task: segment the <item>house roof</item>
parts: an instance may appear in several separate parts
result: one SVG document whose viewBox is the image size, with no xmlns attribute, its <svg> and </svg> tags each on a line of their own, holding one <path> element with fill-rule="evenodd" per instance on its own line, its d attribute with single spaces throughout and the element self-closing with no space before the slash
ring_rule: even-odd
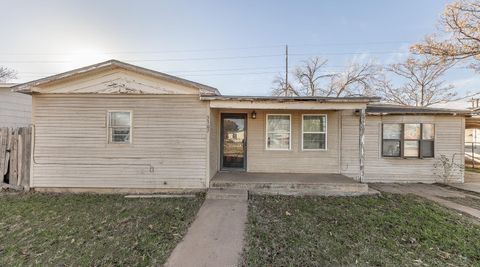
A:
<svg viewBox="0 0 480 267">
<path fill-rule="evenodd" d="M 209 96 L 205 95 L 201 96 L 201 100 L 209 100 L 232 101 L 262 101 L 285 102 L 293 102 L 297 101 L 312 102 L 337 103 L 365 103 L 377 102 L 381 99 L 377 97 L 366 97 L 362 96 L 354 97 L 322 97 L 312 96 L 314 97 L 306 96 L 296 96 L 292 97 L 278 96 L 243 96 L 223 95 Z"/>
<path fill-rule="evenodd" d="M 70 78 L 74 76 L 85 74 L 90 72 L 110 69 L 119 68 L 142 74 L 154 77 L 175 83 L 199 89 L 201 95 L 220 95 L 220 92 L 216 88 L 167 74 L 130 64 L 116 60 L 109 60 L 104 62 L 103 62 L 54 75 L 13 86 L 14 91 L 25 93 L 32 93 L 32 88 L 53 82 L 55 82 Z"/>
<path fill-rule="evenodd" d="M 468 129 L 474 129 L 472 128 L 480 129 L 480 116 L 476 115 L 470 117 L 467 117 L 465 120 L 465 128 Z"/>
<path fill-rule="evenodd" d="M 0 88 L 8 88 L 12 87 L 16 85 L 16 83 L 0 83 Z"/>
<path fill-rule="evenodd" d="M 439 108 L 427 107 L 405 106 L 392 104 L 386 104 L 376 103 L 374 104 L 370 104 L 367 106 L 366 113 L 369 115 L 455 115 L 470 116 L 474 113 L 470 110 Z"/>
</svg>

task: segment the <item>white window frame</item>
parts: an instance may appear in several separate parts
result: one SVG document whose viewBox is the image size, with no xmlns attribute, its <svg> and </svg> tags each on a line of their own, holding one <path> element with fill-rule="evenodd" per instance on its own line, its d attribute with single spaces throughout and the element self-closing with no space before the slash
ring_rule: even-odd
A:
<svg viewBox="0 0 480 267">
<path fill-rule="evenodd" d="M 328 149 L 328 118 L 327 114 L 302 114 L 301 131 L 301 150 L 304 151 L 327 151 Z M 325 132 L 304 132 L 304 117 L 306 116 L 321 116 L 325 117 Z M 304 133 L 321 133 L 325 134 L 325 148 L 323 149 L 305 149 L 304 146 Z"/>
<path fill-rule="evenodd" d="M 112 145 L 127 145 L 132 144 L 133 140 L 133 111 L 131 110 L 108 110 L 107 113 L 107 144 Z M 111 113 L 115 113 L 116 112 L 128 112 L 130 115 L 130 125 L 129 134 L 130 134 L 129 138 L 129 142 L 112 142 L 111 139 L 111 128 L 110 124 L 111 120 Z"/>
<path fill-rule="evenodd" d="M 290 151 L 292 146 L 292 118 L 291 114 L 266 114 L 265 125 L 265 148 L 266 150 L 277 151 Z M 269 135 L 268 126 L 268 120 L 269 116 L 288 116 L 289 118 L 289 145 L 288 149 L 283 149 L 269 148 L 268 145 L 268 133 Z"/>
</svg>

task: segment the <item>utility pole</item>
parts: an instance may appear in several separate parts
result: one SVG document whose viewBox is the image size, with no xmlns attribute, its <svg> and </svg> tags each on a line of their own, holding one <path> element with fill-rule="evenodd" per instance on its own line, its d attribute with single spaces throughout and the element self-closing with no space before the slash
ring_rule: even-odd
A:
<svg viewBox="0 0 480 267">
<path fill-rule="evenodd" d="M 289 85 L 288 80 L 288 45 L 286 45 L 285 48 L 285 96 L 288 96 Z"/>
</svg>

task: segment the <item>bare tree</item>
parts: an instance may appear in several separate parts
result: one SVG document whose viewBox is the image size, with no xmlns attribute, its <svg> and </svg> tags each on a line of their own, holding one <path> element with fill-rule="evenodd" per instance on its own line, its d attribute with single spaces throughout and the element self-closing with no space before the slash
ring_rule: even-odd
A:
<svg viewBox="0 0 480 267">
<path fill-rule="evenodd" d="M 4 67 L 0 66 L 0 82 L 6 82 L 13 79 L 16 79 L 16 71 L 13 70 L 6 67 Z"/>
<path fill-rule="evenodd" d="M 417 44 L 411 47 L 412 51 L 421 54 L 427 54 L 446 59 L 456 60 L 456 61 L 470 58 L 479 61 L 480 59 L 480 1 L 476 0 L 458 0 L 446 7 L 440 21 L 441 26 L 443 26 L 442 38 L 437 34 L 431 35 L 426 37 L 423 43 Z M 477 62 L 473 67 L 480 71 L 480 66 Z"/>
<path fill-rule="evenodd" d="M 322 79 L 328 78 L 333 76 L 333 74 L 321 74 L 321 69 L 327 64 L 328 60 L 318 57 L 314 57 L 310 59 L 303 61 L 301 65 L 296 68 L 294 73 L 296 80 L 300 86 L 299 93 L 306 96 L 313 96 L 322 95 L 325 90 L 321 88 L 320 84 Z"/>
<path fill-rule="evenodd" d="M 374 88 L 381 76 L 381 67 L 371 62 L 367 63 L 350 63 L 345 70 L 333 76 L 328 87 L 328 91 L 324 93 L 327 96 L 335 96 L 335 97 L 359 95 L 368 96 L 373 96 L 375 92 Z"/>
<path fill-rule="evenodd" d="M 396 86 L 390 81 L 386 79 L 379 80 L 377 84 L 378 88 L 378 94 L 388 102 L 404 105 L 419 106 L 425 107 L 440 103 L 444 103 L 457 100 L 457 92 L 455 92 L 453 85 L 446 84 L 441 78 L 449 68 L 453 65 L 453 61 L 446 61 L 429 56 L 423 56 L 422 58 L 414 57 L 408 58 L 405 62 L 388 66 L 386 69 L 388 73 L 393 75 L 396 80 L 402 83 L 400 86 Z"/>
<path fill-rule="evenodd" d="M 293 87 L 290 83 L 287 84 L 284 77 L 283 76 L 279 74 L 274 78 L 273 82 L 273 86 L 271 94 L 274 96 L 299 96 L 300 94 Z"/>
<path fill-rule="evenodd" d="M 313 96 L 336 97 L 359 95 L 368 95 L 370 96 L 374 94 L 373 88 L 381 73 L 381 69 L 378 65 L 371 63 L 365 63 L 361 64 L 355 63 L 351 63 L 344 71 L 336 73 L 326 73 L 321 71 L 326 65 L 328 61 L 319 57 L 315 57 L 302 62 L 302 65 L 296 67 L 294 73 L 296 87 L 291 84 L 286 85 L 284 77 L 279 75 L 274 80 L 274 87 L 272 91 L 272 95 L 283 96 Z"/>
</svg>

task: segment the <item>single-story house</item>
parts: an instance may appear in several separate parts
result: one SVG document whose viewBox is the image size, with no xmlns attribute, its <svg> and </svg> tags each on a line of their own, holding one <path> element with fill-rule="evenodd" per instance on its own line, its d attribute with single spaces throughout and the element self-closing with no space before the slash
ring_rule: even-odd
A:
<svg viewBox="0 0 480 267">
<path fill-rule="evenodd" d="M 132 190 L 201 189 L 208 188 L 219 173 L 230 172 L 237 175 L 259 174 L 286 175 L 294 182 L 297 174 L 331 175 L 361 182 L 413 182 L 432 183 L 438 181 L 436 162 L 442 154 L 463 164 L 465 119 L 471 111 L 445 109 L 408 107 L 380 104 L 377 97 L 280 97 L 258 96 L 224 96 L 215 88 L 162 73 L 114 60 L 105 62 L 14 86 L 15 91 L 32 95 L 33 145 L 31 187 L 38 189 L 81 189 Z M 451 181 L 463 182 L 463 170 L 452 174 Z"/>
<path fill-rule="evenodd" d="M 20 127 L 29 126 L 31 122 L 31 105 L 32 101 L 30 95 L 13 92 L 12 93 L 11 88 L 16 84 L 12 83 L 0 83 L 0 127 Z"/>
</svg>

